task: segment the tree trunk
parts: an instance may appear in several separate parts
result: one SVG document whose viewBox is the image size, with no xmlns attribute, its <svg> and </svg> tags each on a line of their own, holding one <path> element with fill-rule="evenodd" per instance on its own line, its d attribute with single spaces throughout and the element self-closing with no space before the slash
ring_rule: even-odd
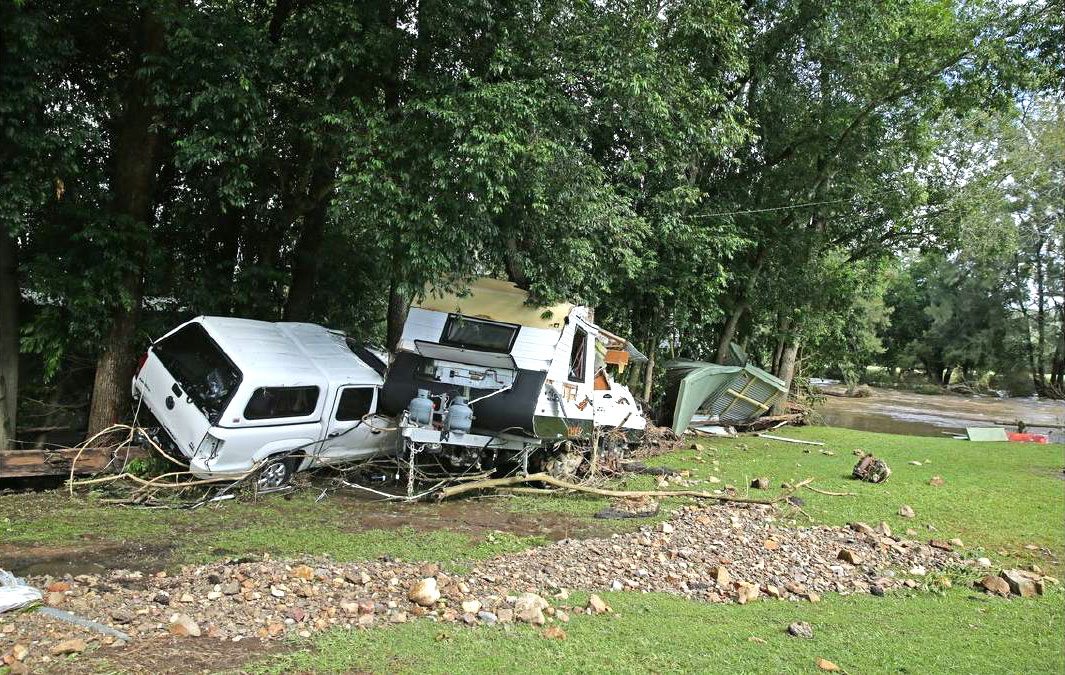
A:
<svg viewBox="0 0 1065 675">
<path fill-rule="evenodd" d="M 4 224 L 0 224 L 0 452 L 14 447 L 17 417 L 18 378 L 19 374 L 19 315 L 20 293 L 18 274 L 18 252 L 16 238 Z"/>
<path fill-rule="evenodd" d="M 772 415 L 780 415 L 785 413 L 787 409 L 787 404 L 791 391 L 791 387 L 795 372 L 796 361 L 800 343 L 799 338 L 793 338 L 788 340 L 783 350 L 781 358 L 780 370 L 778 376 L 785 384 L 785 393 L 772 408 Z"/>
<path fill-rule="evenodd" d="M 310 191 L 313 196 L 326 192 L 303 218 L 303 223 L 296 248 L 290 287 L 284 311 L 284 321 L 307 321 L 310 317 L 313 298 L 317 283 L 325 231 L 332 199 L 330 187 L 333 181 L 334 166 L 331 159 L 323 160 L 316 169 L 311 180 Z"/>
<path fill-rule="evenodd" d="M 725 363 L 728 358 L 730 344 L 734 339 L 737 327 L 742 316 L 749 308 L 749 300 L 761 271 L 767 254 L 767 249 L 764 245 L 759 247 L 750 273 L 739 293 L 736 302 L 735 308 L 727 320 L 720 337 L 715 360 L 719 364 Z"/>
<path fill-rule="evenodd" d="M 1041 239 L 1037 243 L 1034 258 L 1036 277 L 1037 308 L 1036 315 L 1036 366 L 1038 379 L 1044 389 L 1046 381 L 1045 373 L 1046 351 L 1046 297 L 1044 264 L 1042 251 L 1045 242 Z"/>
<path fill-rule="evenodd" d="M 642 397 L 644 401 L 650 402 L 653 388 L 653 380 L 656 358 L 657 347 L 659 340 L 657 336 L 653 336 L 650 343 L 647 356 L 648 358 L 645 369 Z"/>
<path fill-rule="evenodd" d="M 159 138 L 152 128 L 155 111 L 150 82 L 137 72 L 152 56 L 161 52 L 164 46 L 163 24 L 147 9 L 131 35 L 134 54 L 123 109 L 116 122 L 113 145 L 111 189 L 113 226 L 128 229 L 133 243 L 129 252 L 130 268 L 123 274 L 122 284 L 130 299 L 129 304 L 116 307 L 98 359 L 88 422 L 88 431 L 91 435 L 119 420 L 127 409 L 134 366 L 134 340 L 140 307 L 143 297 L 143 270 L 147 251 L 154 185 L 159 159 Z"/>
<path fill-rule="evenodd" d="M 394 351 L 402 335 L 403 328 L 409 308 L 410 301 L 402 291 L 397 280 L 393 278 L 389 291 L 386 325 L 386 346 L 389 352 Z"/>
</svg>

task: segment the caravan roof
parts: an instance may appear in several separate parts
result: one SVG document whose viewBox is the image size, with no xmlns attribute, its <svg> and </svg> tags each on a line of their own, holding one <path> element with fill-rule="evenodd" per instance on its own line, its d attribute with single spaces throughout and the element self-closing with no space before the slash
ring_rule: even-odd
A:
<svg viewBox="0 0 1065 675">
<path fill-rule="evenodd" d="M 575 305 L 568 303 L 559 303 L 548 306 L 529 305 L 529 293 L 510 282 L 492 278 L 483 277 L 472 280 L 466 291 L 461 294 L 453 292 L 433 292 L 427 289 L 421 300 L 412 304 L 416 307 L 436 312 L 457 313 L 472 317 L 536 328 L 559 330 Z"/>
</svg>

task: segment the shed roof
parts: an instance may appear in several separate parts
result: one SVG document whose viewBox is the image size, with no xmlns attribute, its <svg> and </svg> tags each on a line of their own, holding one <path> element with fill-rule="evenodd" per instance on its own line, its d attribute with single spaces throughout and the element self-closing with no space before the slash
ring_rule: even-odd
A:
<svg viewBox="0 0 1065 675">
<path fill-rule="evenodd" d="M 432 311 L 459 313 L 467 316 L 537 328 L 558 330 L 575 305 L 568 303 L 559 303 L 548 306 L 529 305 L 529 293 L 510 282 L 486 277 L 473 280 L 464 293 L 448 292 L 432 292 L 427 289 L 420 301 L 416 301 L 413 306 Z"/>
</svg>

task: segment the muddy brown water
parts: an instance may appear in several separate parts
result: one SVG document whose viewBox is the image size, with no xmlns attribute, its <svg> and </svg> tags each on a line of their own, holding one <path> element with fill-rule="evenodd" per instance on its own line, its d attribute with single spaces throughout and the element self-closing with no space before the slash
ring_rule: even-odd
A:
<svg viewBox="0 0 1065 675">
<path fill-rule="evenodd" d="M 1040 425 L 1065 425 L 1065 402 L 1030 398 L 1013 398 L 983 397 L 937 394 L 923 394 L 889 389 L 871 388 L 872 396 L 861 398 L 827 396 L 825 403 L 816 409 L 826 425 L 874 432 L 943 437 L 946 433 L 962 435 L 967 427 L 1005 426 L 994 422 L 1022 419 L 1028 424 L 1027 432 L 1047 434 L 1052 442 L 1065 444 L 1065 430 Z M 831 393 L 843 393 L 842 385 L 828 384 L 821 387 Z M 1006 427 L 1008 431 L 1015 431 L 1015 427 Z"/>
</svg>

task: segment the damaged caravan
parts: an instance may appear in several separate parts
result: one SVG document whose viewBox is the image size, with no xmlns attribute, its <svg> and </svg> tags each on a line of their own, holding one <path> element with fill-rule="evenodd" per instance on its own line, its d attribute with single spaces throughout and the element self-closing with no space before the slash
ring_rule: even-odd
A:
<svg viewBox="0 0 1065 675">
<path fill-rule="evenodd" d="M 542 307 L 530 304 L 528 294 L 509 282 L 481 277 L 463 293 L 428 294 L 412 305 L 382 389 L 380 411 L 396 417 L 407 456 L 431 452 L 452 468 L 492 468 L 513 463 L 525 470 L 557 467 L 561 461 L 570 474 L 593 448 L 610 453 L 641 437 L 647 423 L 640 405 L 628 388 L 613 380 L 607 366 L 620 370 L 644 357 L 624 340 L 593 324 L 589 308 L 563 303 Z"/>
</svg>

